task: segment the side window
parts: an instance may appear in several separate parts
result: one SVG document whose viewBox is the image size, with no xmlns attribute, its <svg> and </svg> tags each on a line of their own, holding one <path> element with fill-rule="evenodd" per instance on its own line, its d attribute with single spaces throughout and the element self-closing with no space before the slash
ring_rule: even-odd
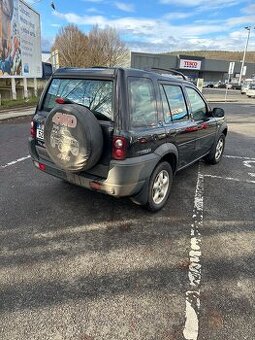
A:
<svg viewBox="0 0 255 340">
<path fill-rule="evenodd" d="M 188 87 L 186 87 L 187 92 L 191 107 L 192 113 L 195 121 L 196 120 L 202 120 L 206 117 L 207 111 L 206 105 L 204 101 L 197 91 L 195 89 Z"/>
<path fill-rule="evenodd" d="M 130 120 L 131 122 L 131 127 L 137 128 L 142 127 L 151 127 L 157 125 L 157 116 L 155 95 L 153 85 L 151 80 L 146 78 L 141 78 L 129 77 L 128 80 L 129 98 L 129 102 L 131 114 Z"/>
<path fill-rule="evenodd" d="M 188 118 L 188 113 L 185 101 L 181 87 L 176 85 L 163 85 L 164 88 L 170 108 L 170 110 L 171 116 L 173 121 L 178 121 L 187 120 Z M 170 119 L 166 116 L 165 118 L 166 122 Z"/>
</svg>

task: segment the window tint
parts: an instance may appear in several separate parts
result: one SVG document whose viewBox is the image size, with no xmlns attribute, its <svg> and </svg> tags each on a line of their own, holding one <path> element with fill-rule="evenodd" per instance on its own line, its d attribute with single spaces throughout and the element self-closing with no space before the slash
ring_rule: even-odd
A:
<svg viewBox="0 0 255 340">
<path fill-rule="evenodd" d="M 193 116 L 195 120 L 200 120 L 205 118 L 207 111 L 206 106 L 204 101 L 197 91 L 195 89 L 188 87 L 186 88 L 190 103 Z"/>
<path fill-rule="evenodd" d="M 112 119 L 113 114 L 112 113 L 113 84 L 114 83 L 110 81 L 81 79 L 83 80 L 75 79 L 54 79 L 51 83 L 44 101 L 43 110 L 49 111 L 56 105 L 55 101 L 56 97 L 66 98 L 71 101 L 76 103 L 87 107 L 99 118 L 104 118 Z"/>
<path fill-rule="evenodd" d="M 175 121 L 187 120 L 188 118 L 188 114 L 182 90 L 180 86 L 172 85 L 163 85 L 169 103 L 172 120 Z M 166 114 L 165 121 L 169 120 L 169 117 L 168 119 Z"/>
<path fill-rule="evenodd" d="M 157 115 L 155 103 L 155 96 L 151 80 L 145 78 L 141 78 L 129 77 L 128 79 L 129 93 L 129 99 L 131 114 L 131 126 L 139 128 L 140 127 L 150 127 L 157 124 Z"/>
</svg>

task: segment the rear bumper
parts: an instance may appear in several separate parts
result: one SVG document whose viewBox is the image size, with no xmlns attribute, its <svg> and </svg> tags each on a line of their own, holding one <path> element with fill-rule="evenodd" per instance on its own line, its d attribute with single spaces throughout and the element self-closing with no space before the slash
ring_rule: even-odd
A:
<svg viewBox="0 0 255 340">
<path fill-rule="evenodd" d="M 159 156 L 155 154 L 143 155 L 144 156 L 130 158 L 122 161 L 117 161 L 113 160 L 110 162 L 108 174 L 107 178 L 98 177 L 85 172 L 77 173 L 71 173 L 59 168 L 53 163 L 45 159 L 41 159 L 36 151 L 35 140 L 31 138 L 29 140 L 29 150 L 34 164 L 38 169 L 39 163 L 44 164 L 44 172 L 67 181 L 74 184 L 91 190 L 95 190 L 101 192 L 117 197 L 131 196 L 135 195 L 141 191 L 159 160 Z"/>
</svg>

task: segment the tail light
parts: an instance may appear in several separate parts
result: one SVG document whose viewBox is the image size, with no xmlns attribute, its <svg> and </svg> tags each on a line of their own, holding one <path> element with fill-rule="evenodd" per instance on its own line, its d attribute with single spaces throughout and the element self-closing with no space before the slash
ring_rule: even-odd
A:
<svg viewBox="0 0 255 340">
<path fill-rule="evenodd" d="M 113 138 L 112 155 L 113 159 L 119 160 L 123 160 L 126 158 L 127 148 L 128 143 L 126 138 L 121 136 L 116 136 Z"/>
<path fill-rule="evenodd" d="M 36 128 L 35 123 L 32 119 L 31 124 L 30 133 L 32 138 L 35 138 L 36 136 Z"/>
</svg>

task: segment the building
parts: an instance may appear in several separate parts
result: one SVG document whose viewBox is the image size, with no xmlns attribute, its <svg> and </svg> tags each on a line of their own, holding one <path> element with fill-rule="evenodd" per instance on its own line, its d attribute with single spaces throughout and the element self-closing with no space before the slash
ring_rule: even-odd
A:
<svg viewBox="0 0 255 340">
<path fill-rule="evenodd" d="M 207 59 L 207 58 L 184 55 L 173 56 L 174 55 L 131 52 L 131 67 L 142 69 L 156 67 L 154 68 L 173 69 L 181 72 L 191 80 L 196 82 L 198 78 L 203 78 L 205 83 L 210 82 L 224 82 L 228 80 L 228 74 L 230 61 L 223 60 Z M 245 73 L 244 78 L 251 78 L 255 73 L 255 63 L 245 63 L 245 67 L 244 69 Z M 239 78 L 241 67 L 241 62 L 235 62 L 232 78 L 237 79 Z"/>
</svg>

